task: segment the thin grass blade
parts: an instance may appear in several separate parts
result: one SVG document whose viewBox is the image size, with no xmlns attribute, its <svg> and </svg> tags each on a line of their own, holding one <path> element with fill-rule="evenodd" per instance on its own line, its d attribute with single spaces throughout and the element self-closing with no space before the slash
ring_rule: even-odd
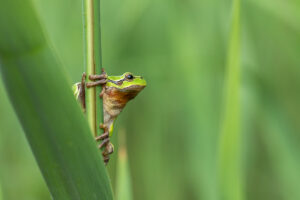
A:
<svg viewBox="0 0 300 200">
<path fill-rule="evenodd" d="M 240 148 L 241 137 L 239 123 L 240 125 L 240 99 L 239 95 L 240 87 L 240 0 L 233 0 L 233 7 L 232 24 L 231 28 L 228 52 L 227 58 L 226 75 L 224 111 L 222 129 L 220 139 L 219 166 L 220 189 L 221 199 L 228 200 L 239 200 L 243 199 L 241 171 L 241 146 Z"/>
<path fill-rule="evenodd" d="M 127 154 L 127 152 L 125 140 L 125 133 L 122 131 L 120 131 L 119 143 L 118 158 L 116 180 L 116 199 L 119 200 L 131 200 L 133 199 L 132 195 L 131 180 L 129 164 Z"/>
</svg>

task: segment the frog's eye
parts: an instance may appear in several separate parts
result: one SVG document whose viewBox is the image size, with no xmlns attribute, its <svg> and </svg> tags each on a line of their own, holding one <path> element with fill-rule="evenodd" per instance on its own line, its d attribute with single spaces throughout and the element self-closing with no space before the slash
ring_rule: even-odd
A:
<svg viewBox="0 0 300 200">
<path fill-rule="evenodd" d="M 126 77 L 127 79 L 132 80 L 134 78 L 132 74 L 128 74 Z"/>
</svg>

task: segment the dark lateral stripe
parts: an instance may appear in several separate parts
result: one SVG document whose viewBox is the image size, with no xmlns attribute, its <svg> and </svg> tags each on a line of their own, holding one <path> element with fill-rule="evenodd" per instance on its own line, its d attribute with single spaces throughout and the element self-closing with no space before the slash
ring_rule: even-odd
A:
<svg viewBox="0 0 300 200">
<path fill-rule="evenodd" d="M 121 85 L 126 78 L 124 78 L 122 79 L 117 81 L 109 80 L 107 81 L 110 82 L 111 82 L 117 85 Z"/>
</svg>

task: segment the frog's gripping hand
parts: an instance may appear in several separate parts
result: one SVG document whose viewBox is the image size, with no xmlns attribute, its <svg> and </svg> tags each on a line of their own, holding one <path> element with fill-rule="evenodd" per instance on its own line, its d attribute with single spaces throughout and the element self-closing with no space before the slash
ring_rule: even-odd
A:
<svg viewBox="0 0 300 200">
<path fill-rule="evenodd" d="M 107 75 L 103 68 L 102 69 L 102 73 L 99 75 L 89 75 L 89 79 L 93 81 L 94 81 L 96 82 L 92 82 L 86 83 L 86 87 L 88 88 L 93 87 L 100 85 L 102 86 L 102 90 L 99 96 L 100 96 L 101 99 L 105 91 L 105 85 L 107 81 Z"/>
</svg>

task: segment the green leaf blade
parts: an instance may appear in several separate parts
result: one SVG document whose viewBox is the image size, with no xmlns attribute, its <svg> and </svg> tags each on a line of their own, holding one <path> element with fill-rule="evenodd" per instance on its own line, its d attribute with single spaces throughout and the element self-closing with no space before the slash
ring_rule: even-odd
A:
<svg viewBox="0 0 300 200">
<path fill-rule="evenodd" d="M 17 0 L 12 2 L 2 2 L 0 10 L 0 23 L 1 27 L 5 27 L 5 31 L 0 31 L 0 53 L 1 71 L 4 82 L 12 103 L 25 132 L 33 152 L 52 195 L 53 199 L 112 199 L 112 193 L 110 183 L 101 156 L 91 135 L 89 127 L 71 91 L 71 84 L 67 81 L 63 68 L 48 44 L 30 1 L 22 1 Z"/>
</svg>

